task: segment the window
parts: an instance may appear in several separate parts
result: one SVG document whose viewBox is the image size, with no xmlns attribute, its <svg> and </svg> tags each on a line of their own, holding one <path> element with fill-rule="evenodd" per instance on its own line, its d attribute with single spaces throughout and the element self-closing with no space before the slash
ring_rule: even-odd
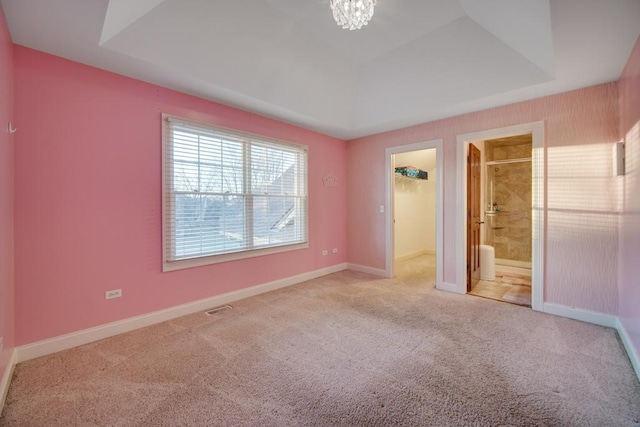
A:
<svg viewBox="0 0 640 427">
<path fill-rule="evenodd" d="M 266 138 L 195 123 L 163 114 L 163 270 L 166 271 L 308 247 L 307 239 L 307 148 Z"/>
</svg>

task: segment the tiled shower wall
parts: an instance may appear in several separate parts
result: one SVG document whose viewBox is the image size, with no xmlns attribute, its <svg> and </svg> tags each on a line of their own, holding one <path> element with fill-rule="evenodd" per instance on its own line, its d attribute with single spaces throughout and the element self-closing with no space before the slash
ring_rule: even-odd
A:
<svg viewBox="0 0 640 427">
<path fill-rule="evenodd" d="M 492 202 L 497 203 L 498 211 L 486 215 L 485 224 L 487 235 L 487 242 L 495 248 L 496 259 L 500 259 L 530 263 L 532 243 L 531 237 L 532 179 L 531 161 L 486 165 L 488 194 L 486 210 L 493 212 Z M 531 157 L 532 144 L 531 135 L 485 141 L 486 162 L 498 160 L 522 159 Z"/>
</svg>

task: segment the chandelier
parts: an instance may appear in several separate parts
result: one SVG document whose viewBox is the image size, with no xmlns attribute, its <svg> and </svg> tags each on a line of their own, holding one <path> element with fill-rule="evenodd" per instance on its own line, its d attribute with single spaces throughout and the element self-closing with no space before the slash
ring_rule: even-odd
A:
<svg viewBox="0 0 640 427">
<path fill-rule="evenodd" d="M 333 12 L 333 15 L 338 25 L 345 29 L 353 30 L 362 28 L 363 25 L 367 25 L 374 13 L 374 7 L 376 3 L 376 0 L 330 0 L 330 6 Z"/>
</svg>

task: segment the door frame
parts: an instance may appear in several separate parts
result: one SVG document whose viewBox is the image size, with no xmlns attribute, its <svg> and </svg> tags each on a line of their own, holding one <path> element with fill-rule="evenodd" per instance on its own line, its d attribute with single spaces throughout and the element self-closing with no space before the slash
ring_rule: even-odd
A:
<svg viewBox="0 0 640 427">
<path fill-rule="evenodd" d="M 467 186 L 466 156 L 468 143 L 475 141 L 507 137 L 525 134 L 532 134 L 532 309 L 536 311 L 543 311 L 544 295 L 545 233 L 546 177 L 544 139 L 544 121 L 529 123 L 457 135 L 457 203 L 456 226 L 457 245 L 456 292 L 463 294 L 466 293 L 466 250 L 467 243 L 466 230 L 466 222 L 467 202 L 466 198 Z"/>
<path fill-rule="evenodd" d="M 466 177 L 467 181 L 467 210 L 466 220 L 467 233 L 466 231 L 467 279 L 466 292 L 470 292 L 480 279 L 480 247 L 482 234 L 481 230 L 481 226 L 484 221 L 481 221 L 483 207 L 480 202 L 482 191 L 482 152 L 471 142 L 466 144 L 467 152 L 467 161 L 466 165 L 467 171 Z M 473 176 L 473 167 L 478 166 L 479 172 L 477 181 L 470 177 L 470 170 Z M 475 159 L 471 152 L 477 152 L 477 158 Z M 470 181 L 474 190 L 470 191 L 469 186 Z M 473 206 L 468 206 L 470 202 Z M 470 240 L 469 236 L 474 236 Z M 471 220 L 471 226 L 468 224 Z M 478 190 L 478 194 L 474 193 Z"/>
<path fill-rule="evenodd" d="M 386 252 L 386 277 L 390 278 L 394 277 L 394 267 L 395 251 L 394 238 L 395 234 L 394 225 L 394 209 L 395 173 L 393 165 L 393 155 L 401 153 L 430 149 L 436 149 L 436 174 L 435 172 L 436 195 L 436 288 L 441 289 L 443 284 L 443 164 L 443 138 L 429 141 L 391 147 L 385 149 L 386 176 L 386 203 L 387 209 L 385 218 L 386 222 L 385 244 Z"/>
</svg>

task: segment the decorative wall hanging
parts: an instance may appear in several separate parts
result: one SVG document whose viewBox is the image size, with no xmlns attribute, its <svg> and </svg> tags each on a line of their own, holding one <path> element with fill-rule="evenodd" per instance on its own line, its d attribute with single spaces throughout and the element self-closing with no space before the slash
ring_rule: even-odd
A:
<svg viewBox="0 0 640 427">
<path fill-rule="evenodd" d="M 325 187 L 337 187 L 338 185 L 338 180 L 336 176 L 334 175 L 333 171 L 329 171 L 323 176 L 322 180 Z"/>
</svg>

